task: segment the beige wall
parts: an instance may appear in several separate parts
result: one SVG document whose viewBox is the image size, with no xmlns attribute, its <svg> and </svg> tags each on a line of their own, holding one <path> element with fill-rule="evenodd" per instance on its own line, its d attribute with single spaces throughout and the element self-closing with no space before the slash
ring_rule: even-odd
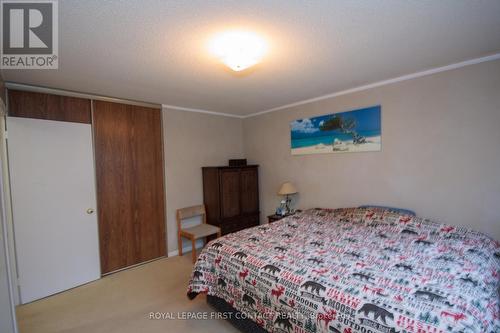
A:
<svg viewBox="0 0 500 333">
<path fill-rule="evenodd" d="M 244 120 L 244 143 L 246 156 L 250 162 L 260 164 L 260 188 L 262 217 L 273 212 L 278 203 L 276 192 L 281 182 L 291 180 L 296 184 L 300 193 L 297 206 L 302 208 L 315 207 L 341 207 L 365 204 L 379 204 L 413 209 L 420 215 L 451 224 L 469 225 L 500 240 L 500 103 L 500 61 L 494 61 L 346 95 L 249 118 Z M 296 119 L 349 110 L 378 104 L 382 106 L 382 152 L 291 156 L 289 123 Z"/>
<path fill-rule="evenodd" d="M 163 116 L 165 160 L 167 221 L 168 253 L 177 250 L 177 230 L 175 216 L 176 209 L 184 207 L 203 203 L 202 166 L 227 165 L 229 158 L 243 158 L 242 119 L 228 117 L 164 109 Z"/>
</svg>

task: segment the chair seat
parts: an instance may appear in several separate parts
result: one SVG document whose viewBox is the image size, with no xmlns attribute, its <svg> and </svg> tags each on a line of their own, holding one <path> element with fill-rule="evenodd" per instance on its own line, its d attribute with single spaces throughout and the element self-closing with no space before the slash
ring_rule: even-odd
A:
<svg viewBox="0 0 500 333">
<path fill-rule="evenodd" d="M 220 230 L 220 228 L 209 224 L 201 224 L 193 227 L 182 229 L 183 233 L 192 235 L 193 237 L 197 239 L 203 237 L 204 237 L 218 233 Z"/>
</svg>

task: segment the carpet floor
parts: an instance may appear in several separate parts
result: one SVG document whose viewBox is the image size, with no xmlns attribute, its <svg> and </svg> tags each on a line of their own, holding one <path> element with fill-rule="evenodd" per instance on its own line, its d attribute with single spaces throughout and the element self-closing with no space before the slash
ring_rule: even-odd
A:
<svg viewBox="0 0 500 333">
<path fill-rule="evenodd" d="M 210 318 L 215 311 L 206 304 L 206 296 L 200 295 L 191 302 L 186 295 L 187 285 L 191 271 L 191 253 L 185 255 L 162 259 L 137 267 L 116 273 L 82 286 L 25 305 L 17 306 L 17 316 L 20 333 L 57 333 L 104 332 L 108 333 L 149 332 L 211 332 L 217 333 L 240 332 L 229 323 L 223 320 Z M 208 317 L 208 319 L 182 319 L 194 313 Z M 150 313 L 165 314 L 163 319 L 150 319 Z"/>
</svg>

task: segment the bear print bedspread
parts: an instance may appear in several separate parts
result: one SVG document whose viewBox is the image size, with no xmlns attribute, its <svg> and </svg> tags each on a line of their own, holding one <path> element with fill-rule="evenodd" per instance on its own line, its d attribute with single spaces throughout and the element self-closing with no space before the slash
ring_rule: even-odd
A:
<svg viewBox="0 0 500 333">
<path fill-rule="evenodd" d="M 312 209 L 271 224 L 259 226 L 224 236 L 209 243 L 200 255 L 194 267 L 188 289 L 188 297 L 193 298 L 199 293 L 206 293 L 223 299 L 269 332 L 333 332 L 350 333 L 361 332 L 408 333 L 441 332 L 500 333 L 499 291 L 500 287 L 500 244 L 485 235 L 463 227 L 443 225 L 417 217 L 406 216 L 383 209 L 346 208 L 336 210 Z"/>
</svg>

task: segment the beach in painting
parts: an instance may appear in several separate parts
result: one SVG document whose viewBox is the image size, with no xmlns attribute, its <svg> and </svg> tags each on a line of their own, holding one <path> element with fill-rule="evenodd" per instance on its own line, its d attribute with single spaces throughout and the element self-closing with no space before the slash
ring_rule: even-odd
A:
<svg viewBox="0 0 500 333">
<path fill-rule="evenodd" d="M 291 151 L 292 155 L 332 153 L 366 152 L 381 150 L 381 129 L 380 106 L 375 106 L 367 108 L 322 116 L 297 120 L 291 123 Z"/>
</svg>

